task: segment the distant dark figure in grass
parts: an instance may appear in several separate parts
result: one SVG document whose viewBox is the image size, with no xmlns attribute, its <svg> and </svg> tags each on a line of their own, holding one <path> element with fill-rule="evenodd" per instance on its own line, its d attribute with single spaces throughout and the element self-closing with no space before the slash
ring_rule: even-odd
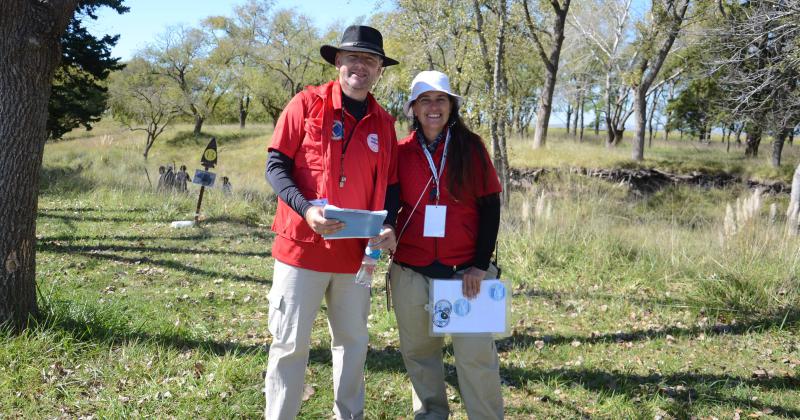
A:
<svg viewBox="0 0 800 420">
<path fill-rule="evenodd" d="M 186 193 L 188 190 L 187 184 L 190 180 L 190 178 L 186 171 L 186 166 L 181 164 L 180 169 L 176 175 L 175 180 L 175 189 L 177 192 Z"/>
<path fill-rule="evenodd" d="M 173 166 L 169 165 L 166 170 L 166 172 L 164 175 L 164 191 L 169 192 L 175 192 L 176 176 Z"/>
<path fill-rule="evenodd" d="M 165 181 L 166 167 L 162 165 L 160 166 L 159 167 L 159 177 L 157 185 L 157 191 L 160 192 L 164 192 L 165 190 Z"/>
<path fill-rule="evenodd" d="M 221 187 L 224 194 L 228 195 L 232 194 L 232 185 L 229 181 L 229 179 L 227 176 L 223 176 L 222 179 L 222 185 Z"/>
</svg>

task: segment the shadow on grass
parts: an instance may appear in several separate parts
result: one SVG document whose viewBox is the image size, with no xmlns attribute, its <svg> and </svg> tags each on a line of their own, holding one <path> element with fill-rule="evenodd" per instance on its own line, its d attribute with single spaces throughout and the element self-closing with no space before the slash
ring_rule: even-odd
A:
<svg viewBox="0 0 800 420">
<path fill-rule="evenodd" d="M 104 207 L 100 208 L 92 207 L 51 207 L 41 208 L 41 207 L 37 210 L 40 212 L 89 212 L 116 213 L 142 213 L 151 211 L 153 209 L 140 207 L 128 208 L 111 209 Z"/>
<path fill-rule="evenodd" d="M 501 365 L 501 376 L 508 386 L 524 390 L 532 383 L 547 384 L 558 383 L 564 386 L 576 386 L 596 394 L 598 399 L 623 397 L 637 405 L 644 399 L 656 397 L 667 398 L 671 403 L 667 408 L 673 415 L 689 417 L 694 407 L 705 405 L 722 405 L 759 410 L 770 410 L 773 417 L 800 418 L 800 410 L 730 395 L 746 387 L 759 390 L 800 390 L 800 379 L 792 377 L 747 378 L 732 375 L 689 372 L 677 372 L 665 375 L 655 373 L 647 375 L 592 369 L 552 369 L 520 368 L 510 364 Z M 260 345 L 246 345 L 229 341 L 204 340 L 184 335 L 182 331 L 149 333 L 130 329 L 128 321 L 107 308 L 96 309 L 57 301 L 54 307 L 49 301 L 43 307 L 43 312 L 50 315 L 41 319 L 38 328 L 62 331 L 81 341 L 120 344 L 138 341 L 183 351 L 194 350 L 220 356 L 266 356 L 267 347 Z M 369 349 L 366 362 L 367 371 L 400 373 L 404 371 L 402 357 L 398 349 L 391 345 L 381 349 Z M 315 346 L 310 350 L 309 359 L 310 364 L 331 364 L 331 354 L 328 346 Z M 558 398 L 545 395 L 539 400 L 571 411 L 578 417 L 586 417 L 582 411 Z M 446 365 L 446 380 L 457 388 L 458 384 L 453 365 Z M 452 354 L 452 347 L 448 346 L 444 349 Z"/>
<path fill-rule="evenodd" d="M 46 211 L 42 212 L 40 211 L 37 217 L 39 218 L 43 218 L 60 220 L 65 223 L 70 224 L 74 222 L 111 222 L 115 223 L 126 222 L 136 222 L 140 223 L 153 222 L 158 222 L 159 218 L 150 217 L 146 217 L 142 214 L 132 213 L 130 217 L 106 216 L 102 217 L 96 216 L 90 216 L 83 214 L 76 215 L 56 214 L 51 214 Z"/>
<path fill-rule="evenodd" d="M 723 374 L 709 374 L 682 372 L 662 376 L 658 374 L 644 375 L 588 369 L 554 369 L 550 370 L 526 369 L 509 366 L 501 368 L 501 376 L 514 387 L 523 388 L 529 383 L 556 383 L 579 386 L 588 391 L 611 397 L 623 396 L 632 402 L 638 402 L 649 397 L 658 396 L 668 398 L 677 403 L 670 407 L 671 414 L 683 418 L 690 418 L 693 406 L 704 405 L 726 405 L 738 408 L 744 407 L 763 411 L 767 409 L 771 410 L 773 416 L 788 418 L 800 418 L 800 409 L 789 407 L 784 407 L 729 395 L 744 386 L 759 390 L 794 390 L 800 388 L 800 379 L 788 377 L 756 379 L 746 378 Z"/>
<path fill-rule="evenodd" d="M 544 335 L 538 336 L 521 333 L 497 341 L 498 351 L 509 351 L 513 349 L 533 348 L 539 339 L 548 345 L 569 345 L 576 340 L 586 344 L 605 344 L 644 341 L 658 339 L 666 339 L 667 335 L 677 338 L 682 337 L 696 337 L 702 334 L 707 336 L 720 335 L 739 335 L 757 331 L 778 328 L 794 328 L 800 324 L 800 307 L 798 308 L 791 308 L 782 313 L 765 316 L 734 324 L 724 324 L 701 327 L 689 327 L 669 326 L 658 329 L 643 329 L 621 332 L 586 335 Z"/>
<path fill-rule="evenodd" d="M 121 255 L 93 252 L 71 252 L 72 255 L 78 254 L 91 259 L 97 259 L 117 262 L 127 264 L 148 264 L 177 271 L 181 271 L 189 274 L 211 278 L 225 278 L 242 282 L 251 282 L 259 284 L 271 284 L 271 280 L 248 275 L 243 275 L 207 270 L 180 263 L 173 260 L 157 259 L 150 258 L 145 256 L 136 258 L 120 256 Z"/>
<path fill-rule="evenodd" d="M 76 253 L 84 255 L 96 255 L 97 253 L 120 252 L 164 253 L 173 254 L 190 254 L 213 255 L 247 256 L 270 257 L 272 252 L 229 251 L 212 249 L 205 250 L 188 247 L 183 248 L 167 247 L 154 247 L 138 246 L 116 245 L 62 245 L 54 241 L 42 240 L 37 243 L 37 250 L 58 253 L 67 253 L 71 254 Z"/>
<path fill-rule="evenodd" d="M 92 216 L 86 215 L 87 211 L 81 211 L 81 214 L 54 214 L 45 210 L 39 212 L 38 217 L 48 219 L 56 219 L 68 224 L 75 222 L 111 222 L 115 223 L 126 222 L 151 223 L 168 223 L 173 221 L 174 217 L 170 216 L 148 214 L 136 212 L 132 212 L 130 217 L 108 216 Z M 254 229 L 261 227 L 259 223 L 254 219 L 242 217 L 225 216 L 213 217 L 201 222 L 199 228 L 207 229 L 221 223 L 235 224 Z M 117 213 L 124 213 L 122 210 Z"/>
<path fill-rule="evenodd" d="M 85 342 L 115 344 L 119 345 L 132 342 L 141 342 L 176 349 L 181 351 L 190 350 L 196 350 L 220 356 L 227 355 L 241 356 L 265 351 L 265 346 L 259 345 L 245 345 L 229 341 L 200 340 L 195 338 L 175 333 L 132 331 L 127 324 L 128 320 L 88 307 L 78 307 L 69 302 L 55 302 L 56 306 L 47 301 L 40 309 L 41 317 L 38 321 L 37 329 L 56 330 L 65 332 L 76 339 Z"/>
<path fill-rule="evenodd" d="M 241 239 L 242 235 L 239 232 L 228 235 L 212 235 L 208 230 L 189 230 L 192 234 L 167 238 L 163 236 L 123 235 L 95 235 L 81 236 L 65 234 L 54 236 L 45 236 L 38 239 L 41 241 L 98 241 L 109 240 L 130 241 L 134 242 L 139 241 L 162 241 L 166 239 L 173 241 L 198 241 L 211 238 L 224 239 Z M 247 237 L 251 237 L 262 240 L 268 240 L 273 238 L 274 234 L 270 231 L 255 230 L 247 232 Z"/>
</svg>

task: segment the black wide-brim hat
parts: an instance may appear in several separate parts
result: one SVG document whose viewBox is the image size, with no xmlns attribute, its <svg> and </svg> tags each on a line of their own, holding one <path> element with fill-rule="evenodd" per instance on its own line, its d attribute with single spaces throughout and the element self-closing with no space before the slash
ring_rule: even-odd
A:
<svg viewBox="0 0 800 420">
<path fill-rule="evenodd" d="M 345 29 L 339 46 L 323 45 L 320 49 L 321 56 L 328 62 L 335 65 L 335 56 L 338 51 L 349 51 L 371 53 L 380 56 L 383 60 L 383 67 L 399 64 L 399 62 L 386 56 L 383 49 L 383 41 L 381 33 L 376 29 L 368 26 L 354 25 Z"/>
</svg>

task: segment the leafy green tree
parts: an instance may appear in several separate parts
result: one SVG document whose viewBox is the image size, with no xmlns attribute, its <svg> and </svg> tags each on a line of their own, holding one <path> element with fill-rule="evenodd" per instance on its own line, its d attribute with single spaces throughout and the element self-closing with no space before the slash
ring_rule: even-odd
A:
<svg viewBox="0 0 800 420">
<path fill-rule="evenodd" d="M 99 7 L 108 7 L 119 13 L 125 13 L 130 9 L 122 5 L 123 0 L 85 0 L 79 2 L 76 12 L 61 39 L 62 60 L 54 75 L 51 95 L 48 105 L 47 131 L 50 138 L 59 138 L 67 132 L 82 125 L 87 129 L 91 129 L 91 124 L 98 121 L 106 108 L 107 92 L 104 82 L 110 73 L 123 67 L 119 62 L 119 58 L 112 58 L 110 49 L 117 44 L 119 36 L 104 35 L 98 38 L 88 32 L 82 23 L 87 19 L 96 19 L 95 10 Z"/>
<path fill-rule="evenodd" d="M 291 98 L 306 86 L 333 79 L 336 70 L 319 56 L 319 47 L 321 43 L 318 33 L 310 18 L 293 10 L 277 10 L 271 15 L 268 27 L 262 28 L 261 45 L 255 52 L 253 57 L 254 67 L 253 72 L 249 74 L 249 83 L 256 98 L 275 122 L 282 110 Z"/>
<path fill-rule="evenodd" d="M 668 103 L 667 110 L 671 117 L 669 124 L 670 131 L 675 129 L 686 131 L 695 136 L 701 141 L 708 141 L 711 130 L 718 118 L 717 99 L 721 93 L 715 80 L 711 78 L 698 78 L 690 81 L 687 87 L 673 100 Z"/>
<path fill-rule="evenodd" d="M 180 104 L 175 101 L 176 96 L 170 93 L 168 81 L 165 76 L 159 74 L 151 63 L 137 56 L 128 63 L 125 69 L 119 72 L 115 72 L 109 79 L 110 93 L 110 104 L 113 116 L 133 131 L 144 131 L 146 135 L 146 140 L 143 151 L 143 157 L 147 159 L 149 152 L 157 138 L 174 119 L 181 114 Z"/>
<path fill-rule="evenodd" d="M 217 16 L 206 19 L 204 24 L 211 29 L 212 33 L 221 32 L 221 36 L 217 38 L 214 54 L 218 59 L 228 62 L 227 68 L 231 75 L 231 93 L 235 98 L 240 128 L 244 128 L 253 102 L 254 89 L 253 85 L 257 79 L 256 58 L 259 49 L 265 48 L 269 41 L 269 14 L 273 5 L 273 1 L 263 0 L 249 0 L 246 4 L 234 7 L 234 13 L 232 17 Z"/>
<path fill-rule="evenodd" d="M 231 84 L 232 76 L 227 67 L 232 57 L 226 54 L 212 54 L 215 50 L 214 39 L 206 26 L 202 29 L 179 26 L 170 28 L 152 45 L 145 49 L 143 57 L 154 65 L 158 73 L 169 79 L 173 94 L 179 97 L 183 114 L 194 119 L 194 136 L 200 135 L 204 121 L 213 114 L 223 95 L 227 93 Z"/>
</svg>

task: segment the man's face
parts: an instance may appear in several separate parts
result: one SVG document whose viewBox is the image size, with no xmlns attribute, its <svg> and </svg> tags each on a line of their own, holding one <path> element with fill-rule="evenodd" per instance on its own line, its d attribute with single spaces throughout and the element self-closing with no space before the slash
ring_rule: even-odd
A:
<svg viewBox="0 0 800 420">
<path fill-rule="evenodd" d="M 345 51 L 339 51 L 336 55 L 335 63 L 339 73 L 340 81 L 345 92 L 349 96 L 356 96 L 356 98 L 366 95 L 377 80 L 380 75 L 382 66 L 382 58 L 377 55 L 369 53 Z"/>
</svg>

